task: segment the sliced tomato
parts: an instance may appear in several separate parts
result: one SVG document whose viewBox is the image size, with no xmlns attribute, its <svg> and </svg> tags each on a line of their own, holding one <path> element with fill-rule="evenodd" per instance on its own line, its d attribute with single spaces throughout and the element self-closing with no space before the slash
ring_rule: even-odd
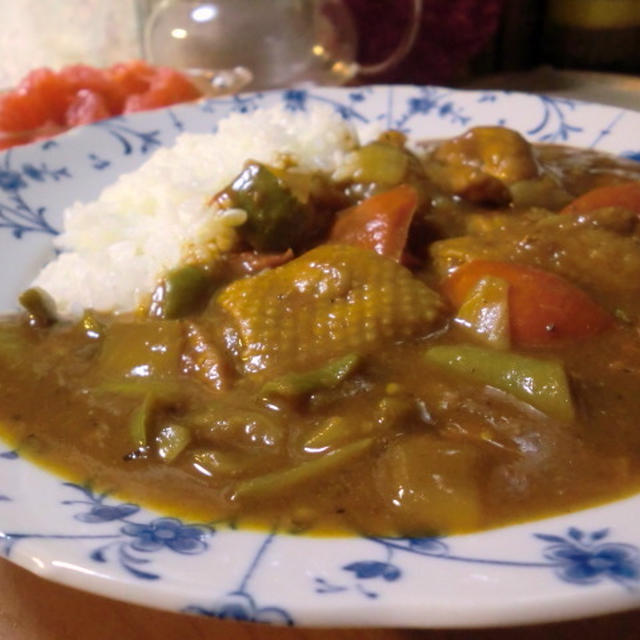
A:
<svg viewBox="0 0 640 640">
<path fill-rule="evenodd" d="M 121 102 L 120 109 L 124 105 L 124 101 L 129 96 L 147 91 L 154 75 L 154 68 L 149 64 L 141 60 L 133 60 L 128 62 L 115 64 L 105 70 L 105 77 L 113 86 L 120 96 Z"/>
<path fill-rule="evenodd" d="M 87 124 L 108 118 L 111 114 L 103 96 L 100 94 L 88 89 L 79 89 L 68 108 L 66 114 L 66 122 L 68 126 L 75 126 Z"/>
<path fill-rule="evenodd" d="M 367 199 L 355 206 L 338 213 L 336 221 L 331 231 L 329 240 L 332 242 L 360 246 L 369 249 L 400 262 L 407 240 L 409 228 L 418 204 L 418 194 L 412 186 L 404 184 Z"/>
<path fill-rule="evenodd" d="M 47 125 L 61 125 L 64 121 L 64 113 L 69 99 L 69 95 L 64 86 L 57 78 L 55 73 L 48 69 L 39 69 L 29 72 L 16 88 L 0 95 L 0 130 L 13 133 L 29 131 Z"/>
<path fill-rule="evenodd" d="M 563 341 L 587 338 L 603 331 L 613 323 L 612 317 L 586 293 L 565 279 L 547 271 L 524 265 L 510 263 L 478 260 L 463 264 L 446 278 L 442 286 L 443 292 L 456 308 L 460 306 L 473 286 L 483 277 L 492 276 L 505 280 L 509 286 L 508 298 L 511 336 L 513 343 L 522 346 L 544 346 Z"/>
<path fill-rule="evenodd" d="M 166 67 L 155 67 L 141 60 L 135 60 L 117 64 L 105 70 L 80 64 L 68 66 L 57 72 L 45 68 L 37 69 L 27 74 L 14 90 L 0 94 L 0 149 L 5 148 L 57 134 L 69 127 L 92 122 L 122 113 L 164 106 L 197 98 L 202 94 L 183 74 Z"/>
<path fill-rule="evenodd" d="M 24 94 L 16 92 L 10 92 L 0 96 L 0 130 L 15 133 L 33 130 L 45 125 L 47 121 L 47 112 L 46 107 L 39 98 L 29 94 Z"/>
<path fill-rule="evenodd" d="M 124 103 L 123 113 L 128 113 L 161 107 L 198 98 L 202 95 L 191 82 L 182 74 L 167 67 L 158 67 L 151 79 L 149 87 L 146 91 L 129 96 Z"/>
<path fill-rule="evenodd" d="M 72 95 L 76 95 L 80 90 L 89 90 L 95 94 L 101 96 L 109 112 L 109 116 L 120 112 L 123 104 L 123 100 L 119 89 L 108 75 L 105 70 L 81 64 L 67 66 L 58 72 L 59 77 L 66 85 Z"/>
<path fill-rule="evenodd" d="M 64 115 L 71 96 L 71 91 L 57 73 L 47 68 L 40 68 L 32 71 L 25 76 L 15 90 L 19 94 L 24 95 L 30 101 L 32 113 L 39 112 L 37 127 L 49 123 L 64 124 Z"/>
</svg>

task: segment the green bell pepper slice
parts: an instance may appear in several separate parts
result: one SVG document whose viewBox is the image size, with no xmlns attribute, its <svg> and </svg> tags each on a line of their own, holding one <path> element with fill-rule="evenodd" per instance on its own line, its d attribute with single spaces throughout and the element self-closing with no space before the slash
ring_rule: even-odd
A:
<svg viewBox="0 0 640 640">
<path fill-rule="evenodd" d="M 361 357 L 356 354 L 349 354 L 330 361 L 322 367 L 305 372 L 286 374 L 264 384 L 261 391 L 264 395 L 274 394 L 288 397 L 292 397 L 310 393 L 317 390 L 334 388 L 355 371 L 361 361 Z"/>
<path fill-rule="evenodd" d="M 510 352 L 503 352 L 481 347 L 468 345 L 439 345 L 427 350 L 425 356 L 427 361 L 464 376 L 508 393 L 552 417 L 569 422 L 574 418 L 574 410 L 568 380 L 562 364 L 558 360 L 541 359 Z"/>
<path fill-rule="evenodd" d="M 240 236 L 250 244 L 255 250 L 263 252 L 274 251 L 282 251 L 296 246 L 306 232 L 312 217 L 312 210 L 296 198 L 288 187 L 270 170 L 265 166 L 256 162 L 249 162 L 241 173 L 226 190 L 220 194 L 219 199 L 229 202 L 233 207 L 243 209 L 247 215 L 247 221 L 237 229 Z"/>
<path fill-rule="evenodd" d="M 332 473 L 349 461 L 361 455 L 370 448 L 373 443 L 373 438 L 365 438 L 335 449 L 316 458 L 302 463 L 297 466 L 241 481 L 236 486 L 232 499 L 268 497 L 273 494 L 290 488 L 301 483 Z"/>
<path fill-rule="evenodd" d="M 192 265 L 188 265 L 171 270 L 167 273 L 163 281 L 154 291 L 149 309 L 149 316 L 164 319 L 175 319 L 183 317 L 201 309 L 209 298 L 213 288 L 213 280 L 202 268 Z"/>
</svg>

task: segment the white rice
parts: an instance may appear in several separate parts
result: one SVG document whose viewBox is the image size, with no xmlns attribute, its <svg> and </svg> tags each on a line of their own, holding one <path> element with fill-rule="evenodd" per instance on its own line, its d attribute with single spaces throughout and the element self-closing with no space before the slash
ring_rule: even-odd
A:
<svg viewBox="0 0 640 640">
<path fill-rule="evenodd" d="M 132 311 L 144 303 L 157 283 L 167 271 L 188 261 L 214 259 L 232 246 L 235 238 L 234 228 L 245 221 L 245 213 L 240 210 L 216 210 L 206 204 L 212 196 L 231 182 L 249 159 L 277 166 L 287 159 L 303 169 L 332 174 L 341 163 L 345 154 L 357 146 L 357 137 L 353 128 L 330 109 L 319 108 L 306 112 L 292 113 L 278 107 L 245 114 L 234 114 L 220 122 L 216 134 L 182 134 L 173 147 L 160 149 L 136 171 L 121 176 L 91 203 L 76 203 L 64 212 L 64 230 L 54 243 L 63 252 L 43 269 L 32 284 L 43 288 L 55 299 L 61 317 L 74 317 L 87 308 L 108 312 Z"/>
</svg>

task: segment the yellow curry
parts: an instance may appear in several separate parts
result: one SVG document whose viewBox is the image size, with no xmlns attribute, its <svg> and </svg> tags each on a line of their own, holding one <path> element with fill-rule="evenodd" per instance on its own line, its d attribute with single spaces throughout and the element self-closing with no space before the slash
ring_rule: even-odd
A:
<svg viewBox="0 0 640 640">
<path fill-rule="evenodd" d="M 45 291 L 30 289 L 20 297 L 26 312 L 0 324 L 0 415 L 6 438 L 23 454 L 91 486 L 201 520 L 276 527 L 283 531 L 323 531 L 415 535 L 469 531 L 576 509 L 630 493 L 640 487 L 640 165 L 595 152 L 529 144 L 518 133 L 499 127 L 478 127 L 457 138 L 426 143 L 412 153 L 401 134 L 391 131 L 353 153 L 350 177 L 340 181 L 251 162 L 211 203 L 244 209 L 248 215 L 233 251 L 211 264 L 190 263 L 165 275 L 143 308 L 130 315 L 105 316 L 87 309 L 79 321 L 59 321 Z"/>
</svg>

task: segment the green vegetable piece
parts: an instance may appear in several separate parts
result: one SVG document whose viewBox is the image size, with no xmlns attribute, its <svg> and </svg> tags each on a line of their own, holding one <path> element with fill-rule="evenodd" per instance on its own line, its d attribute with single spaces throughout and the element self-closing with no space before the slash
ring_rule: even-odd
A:
<svg viewBox="0 0 640 640">
<path fill-rule="evenodd" d="M 559 210 L 570 203 L 573 198 L 565 188 L 549 175 L 543 175 L 511 183 L 508 188 L 511 194 L 513 206 L 519 209 L 537 207 L 541 207 L 555 211 Z"/>
<path fill-rule="evenodd" d="M 216 476 L 224 476 L 233 477 L 242 474 L 251 463 L 256 461 L 245 453 L 234 451 L 222 451 L 210 449 L 202 449 L 193 453 L 193 465 L 199 472 L 211 477 Z"/>
<path fill-rule="evenodd" d="M 409 155 L 405 150 L 395 145 L 383 142 L 376 141 L 362 147 L 354 152 L 354 163 L 353 178 L 360 182 L 393 185 L 399 184 L 403 181 L 409 165 Z"/>
<path fill-rule="evenodd" d="M 360 363 L 361 357 L 356 354 L 351 354 L 332 360 L 322 367 L 307 372 L 286 374 L 264 384 L 260 392 L 266 394 L 275 394 L 290 397 L 306 394 L 321 389 L 335 388 L 338 384 L 351 375 Z"/>
<path fill-rule="evenodd" d="M 337 444 L 346 440 L 352 433 L 349 423 L 344 417 L 338 416 L 332 416 L 326 420 L 305 439 L 304 446 L 305 451 L 315 451 L 335 446 Z"/>
<path fill-rule="evenodd" d="M 149 316 L 166 319 L 174 319 L 183 317 L 201 309 L 208 299 L 212 289 L 212 280 L 202 269 L 192 265 L 188 265 L 168 272 L 163 281 L 154 291 L 149 309 Z"/>
<path fill-rule="evenodd" d="M 626 324 L 633 324 L 633 319 L 629 313 L 624 309 L 620 308 L 616 308 L 613 312 L 613 314 L 617 319 Z"/>
<path fill-rule="evenodd" d="M 555 360 L 545 360 L 508 352 L 502 352 L 481 347 L 466 345 L 443 345 L 430 348 L 426 353 L 427 360 L 462 375 L 502 390 L 529 404 L 548 415 L 564 421 L 572 421 L 574 412 L 568 381 L 562 364 Z"/>
<path fill-rule="evenodd" d="M 37 287 L 26 289 L 19 297 L 19 303 L 27 310 L 29 317 L 29 324 L 33 326 L 44 327 L 50 326 L 56 322 L 57 314 L 54 301 L 48 293 L 42 289 Z"/>
<path fill-rule="evenodd" d="M 242 238 L 258 251 L 282 251 L 295 246 L 306 233 L 311 220 L 311 210 L 297 199 L 290 190 L 276 175 L 263 165 L 251 161 L 243 171 L 223 193 L 231 202 L 233 206 L 244 210 L 247 214 L 247 221 L 237 229 Z"/>
<path fill-rule="evenodd" d="M 373 443 L 373 438 L 366 438 L 349 444 L 329 452 L 315 459 L 302 463 L 295 467 L 270 473 L 239 482 L 236 486 L 232 499 L 253 498 L 266 497 L 317 477 L 331 473 L 346 463 L 364 453 Z"/>
<path fill-rule="evenodd" d="M 138 406 L 133 413 L 129 422 L 129 432 L 131 441 L 136 449 L 140 449 L 147 446 L 147 435 L 155 402 L 153 394 L 148 393 L 145 397 L 141 405 Z"/>
<path fill-rule="evenodd" d="M 173 462 L 184 450 L 189 444 L 191 440 L 191 433 L 188 428 L 177 424 L 170 424 L 163 427 L 158 433 L 155 439 L 156 449 L 158 455 L 164 462 L 169 463 Z"/>
</svg>

